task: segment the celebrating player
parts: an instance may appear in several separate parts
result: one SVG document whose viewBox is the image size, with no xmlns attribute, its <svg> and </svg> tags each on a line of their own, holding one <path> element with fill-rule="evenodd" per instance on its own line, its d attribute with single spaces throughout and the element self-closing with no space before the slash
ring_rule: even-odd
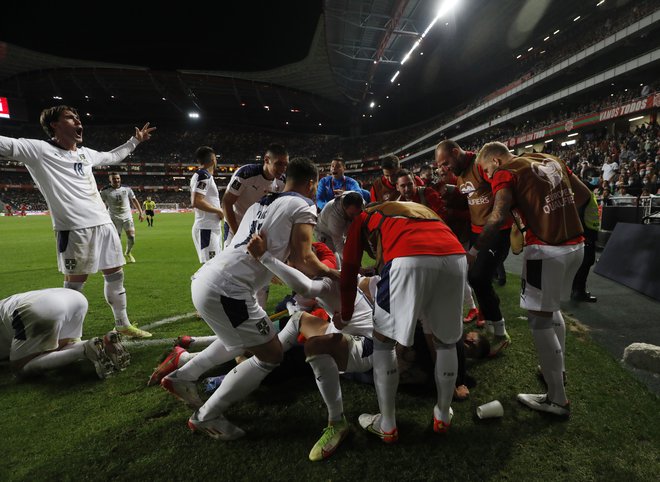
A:
<svg viewBox="0 0 660 482">
<path fill-rule="evenodd" d="M 328 202 L 318 216 L 318 222 L 314 230 L 315 235 L 317 240 L 328 246 L 335 254 L 340 264 L 347 233 L 350 225 L 354 218 L 362 212 L 364 205 L 364 200 L 360 193 L 352 191 L 348 191 L 333 199 Z"/>
<path fill-rule="evenodd" d="M 110 217 L 121 239 L 122 230 L 126 230 L 127 242 L 126 249 L 124 255 L 127 263 L 133 263 L 136 261 L 131 253 L 135 240 L 135 228 L 132 215 L 131 204 L 138 211 L 140 223 L 144 220 L 144 215 L 142 209 L 131 188 L 126 186 L 121 186 L 121 177 L 119 173 L 113 173 L 109 175 L 110 184 L 100 191 L 101 197 L 108 207 Z"/>
<path fill-rule="evenodd" d="M 216 155 L 213 149 L 207 146 L 198 147 L 195 155 L 200 167 L 193 175 L 190 182 L 191 198 L 191 204 L 194 209 L 195 217 L 192 229 L 192 235 L 200 263 L 205 263 L 221 251 L 221 238 L 222 234 L 221 221 L 223 217 L 223 212 L 220 206 L 219 194 L 213 176 L 216 165 Z"/>
<path fill-rule="evenodd" d="M 79 341 L 82 334 L 82 325 L 88 309 L 87 299 L 80 292 L 63 288 L 52 288 L 16 294 L 4 299 L 0 300 L 0 361 L 9 358 L 12 370 L 19 375 L 30 375 L 40 373 L 86 359 L 92 363 L 99 378 L 105 378 L 115 370 L 124 370 L 131 358 L 121 343 L 121 337 L 115 332 L 110 332 L 102 338 Z"/>
<path fill-rule="evenodd" d="M 108 152 L 100 152 L 79 145 L 83 139 L 83 127 L 78 114 L 74 108 L 62 105 L 43 110 L 40 117 L 41 126 L 50 137 L 48 141 L 28 139 L 16 139 L 0 136 L 0 154 L 23 163 L 40 189 L 48 204 L 57 238 L 58 268 L 65 275 L 64 287 L 82 292 L 87 276 L 101 270 L 104 275 L 104 292 L 106 300 L 113 312 L 117 331 L 126 336 L 139 338 L 150 337 L 150 333 L 138 329 L 130 323 L 127 313 L 126 291 L 124 287 L 123 258 L 120 239 L 100 196 L 92 170 L 93 166 L 118 164 L 142 142 L 150 139 L 155 127 L 150 127 L 148 122 L 142 129 L 135 128 L 135 134 L 124 144 Z"/>
<path fill-rule="evenodd" d="M 202 266 L 193 277 L 191 287 L 193 304 L 218 337 L 216 341 L 185 365 L 163 379 L 161 385 L 197 410 L 190 418 L 188 424 L 191 429 L 204 431 L 213 437 L 227 440 L 241 437 L 245 432 L 225 419 L 224 413 L 235 402 L 242 399 L 258 387 L 261 382 L 282 361 L 282 346 L 265 311 L 257 302 L 257 292 L 269 284 L 272 276 L 264 266 L 247 253 L 246 247 L 252 236 L 263 229 L 270 233 L 268 251 L 279 260 L 288 259 L 293 266 L 310 276 L 329 274 L 329 268 L 321 263 L 312 251 L 312 228 L 316 221 L 316 208 L 311 198 L 315 193 L 318 176 L 317 167 L 307 158 L 296 158 L 288 165 L 286 184 L 282 193 L 271 193 L 249 208 L 229 245 L 217 256 Z M 225 378 L 221 386 L 205 404 L 200 400 L 195 383 L 203 373 L 242 354 L 246 350 L 255 355 L 234 368 Z"/>
<path fill-rule="evenodd" d="M 533 409 L 561 416 L 569 416 L 570 409 L 564 385 L 565 324 L 560 309 L 560 300 L 568 298 L 574 276 L 581 264 L 583 255 L 583 230 L 577 208 L 585 204 L 590 196 L 590 191 L 566 166 L 559 158 L 546 154 L 525 154 L 519 157 L 513 156 L 504 144 L 497 142 L 484 144 L 477 158 L 478 164 L 493 182 L 494 206 L 481 233 L 468 254 L 472 262 L 479 251 L 487 248 L 498 233 L 513 208 L 520 214 L 526 227 L 526 246 L 523 252 L 523 265 L 520 307 L 528 310 L 528 318 L 544 378 L 548 386 L 547 394 L 518 394 L 518 400 Z"/>
</svg>

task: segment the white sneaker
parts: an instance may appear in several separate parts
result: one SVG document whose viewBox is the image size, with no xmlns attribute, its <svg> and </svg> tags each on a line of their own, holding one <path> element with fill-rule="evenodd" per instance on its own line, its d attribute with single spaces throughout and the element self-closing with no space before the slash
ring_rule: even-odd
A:
<svg viewBox="0 0 660 482">
<path fill-rule="evenodd" d="M 550 413 L 557 416 L 568 417 L 570 416 L 570 402 L 562 406 L 549 400 L 547 394 L 518 394 L 517 399 L 519 402 L 535 410 Z"/>
<path fill-rule="evenodd" d="M 190 418 L 188 421 L 188 426 L 191 431 L 201 431 L 215 439 L 226 441 L 234 440 L 243 437 L 246 432 L 229 422 L 223 415 L 208 421 L 201 421 L 197 419 L 197 410 Z"/>
<path fill-rule="evenodd" d="M 175 372 L 162 379 L 160 383 L 162 387 L 171 393 L 177 398 L 185 403 L 190 407 L 196 410 L 204 404 L 199 395 L 196 382 L 189 381 L 180 379 L 174 376 Z"/>
<path fill-rule="evenodd" d="M 113 373 L 114 369 L 112 362 L 105 352 L 103 346 L 103 342 L 100 338 L 96 337 L 84 342 L 84 356 L 93 364 L 98 377 L 103 380 Z"/>
</svg>

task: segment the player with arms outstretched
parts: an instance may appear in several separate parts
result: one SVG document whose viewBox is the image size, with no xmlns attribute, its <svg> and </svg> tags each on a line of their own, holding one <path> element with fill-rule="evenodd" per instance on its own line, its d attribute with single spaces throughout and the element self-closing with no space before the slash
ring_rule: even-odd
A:
<svg viewBox="0 0 660 482">
<path fill-rule="evenodd" d="M 102 200 L 92 170 L 94 166 L 117 164 L 127 157 L 141 142 L 148 140 L 155 128 L 146 123 L 142 129 L 135 128 L 135 134 L 124 144 L 108 152 L 101 152 L 79 145 L 83 139 L 83 127 L 76 110 L 70 106 L 60 105 L 43 110 L 40 117 L 41 124 L 50 140 L 18 139 L 0 136 L 0 154 L 23 163 L 45 197 L 56 233 L 58 268 L 65 275 L 64 287 L 82 291 L 88 276 L 101 270 L 104 275 L 104 291 L 105 297 L 113 312 L 117 331 L 128 337 L 151 337 L 150 333 L 138 329 L 130 323 L 127 313 L 126 291 L 124 287 L 123 258 L 120 239 Z"/>
</svg>

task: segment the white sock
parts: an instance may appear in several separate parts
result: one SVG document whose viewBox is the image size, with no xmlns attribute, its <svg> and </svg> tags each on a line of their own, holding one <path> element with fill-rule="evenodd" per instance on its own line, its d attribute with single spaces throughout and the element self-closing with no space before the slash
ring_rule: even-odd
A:
<svg viewBox="0 0 660 482">
<path fill-rule="evenodd" d="M 437 393 L 437 411 L 434 410 L 434 415 L 445 423 L 450 423 L 450 417 L 449 412 L 451 403 L 453 396 L 458 370 L 458 359 L 455 345 L 436 344 L 435 378 Z"/>
<path fill-rule="evenodd" d="M 127 235 L 127 241 L 126 254 L 130 254 L 131 251 L 134 245 L 135 239 L 135 238 L 136 237 Z"/>
<path fill-rule="evenodd" d="M 471 309 L 476 309 L 476 305 L 473 297 L 472 290 L 469 284 L 466 279 L 464 286 L 464 305 L 467 304 L 470 310 Z"/>
<path fill-rule="evenodd" d="M 502 336 L 506 335 L 506 330 L 505 321 L 502 317 L 502 319 L 498 321 L 490 321 L 488 322 L 492 328 L 492 333 L 496 336 Z"/>
<path fill-rule="evenodd" d="M 392 430 L 396 427 L 395 409 L 395 402 L 399 379 L 398 366 L 394 343 L 384 343 L 374 337 L 373 342 L 374 346 L 373 359 L 373 374 L 375 387 L 381 415 L 381 430 L 388 432 Z"/>
<path fill-rule="evenodd" d="M 121 327 L 129 326 L 130 322 L 128 318 L 126 308 L 127 308 L 126 291 L 123 284 L 124 280 L 124 275 L 123 270 L 121 270 L 104 276 L 104 293 L 106 301 L 110 306 L 113 312 L 116 326 Z"/>
<path fill-rule="evenodd" d="M 306 359 L 312 368 L 315 376 L 316 382 L 322 397 L 328 409 L 328 422 L 337 422 L 342 420 L 343 412 L 343 405 L 338 366 L 333 357 L 328 354 L 322 354 L 320 355 L 312 355 Z"/>
<path fill-rule="evenodd" d="M 197 353 L 190 353 L 187 351 L 183 352 L 178 359 L 177 368 L 180 368 L 186 364 L 193 358 L 199 354 Z"/>
<path fill-rule="evenodd" d="M 556 310 L 558 311 L 553 312 L 553 328 L 560 344 L 563 353 L 565 353 L 565 339 L 566 335 L 565 328 L 565 322 L 562 314 L 560 310 Z"/>
<path fill-rule="evenodd" d="M 299 334 L 300 320 L 304 312 L 300 311 L 296 311 L 289 319 L 289 320 L 284 327 L 278 334 L 279 341 L 280 341 L 284 352 L 287 352 L 291 348 L 297 344 L 297 339 Z"/>
<path fill-rule="evenodd" d="M 85 359 L 84 350 L 85 342 L 70 343 L 60 350 L 42 354 L 29 361 L 21 370 L 25 373 L 40 373 L 46 370 L 57 368 L 68 365 L 79 360 Z"/>
<path fill-rule="evenodd" d="M 264 378 L 275 369 L 279 365 L 264 362 L 253 356 L 246 361 L 238 365 L 227 374 L 219 387 L 198 411 L 198 419 L 202 421 L 212 419 L 217 417 L 225 411 L 234 403 L 243 399 L 259 387 Z"/>
<path fill-rule="evenodd" d="M 64 281 L 64 283 L 63 287 L 81 292 L 82 292 L 84 288 L 85 282 Z"/>
<path fill-rule="evenodd" d="M 564 361 L 561 346 L 554 330 L 550 328 L 548 329 L 532 329 L 532 333 L 544 377 L 548 386 L 548 396 L 551 401 L 563 405 L 567 400 L 563 382 Z"/>
<path fill-rule="evenodd" d="M 219 366 L 227 362 L 232 360 L 237 356 L 243 353 L 244 349 L 240 348 L 228 351 L 218 338 L 212 344 L 199 353 L 192 359 L 179 369 L 174 372 L 176 378 L 178 378 L 189 381 L 196 381 L 200 379 L 202 375 L 211 369 Z"/>
<path fill-rule="evenodd" d="M 193 347 L 197 348 L 202 347 L 207 347 L 217 340 L 218 340 L 217 336 L 214 335 L 210 336 L 196 336 L 192 337 L 192 340 L 189 347 Z"/>
</svg>

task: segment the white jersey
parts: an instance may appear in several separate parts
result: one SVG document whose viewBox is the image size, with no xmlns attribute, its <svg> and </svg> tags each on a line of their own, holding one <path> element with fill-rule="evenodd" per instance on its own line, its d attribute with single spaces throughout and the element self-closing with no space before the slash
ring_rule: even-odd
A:
<svg viewBox="0 0 660 482">
<path fill-rule="evenodd" d="M 0 136 L 0 154 L 25 164 L 26 167 L 46 200 L 52 219 L 54 229 L 60 231 L 80 229 L 110 223 L 111 219 L 100 196 L 92 170 L 93 166 L 117 164 L 130 154 L 139 144 L 134 136 L 127 142 L 109 152 L 99 152 L 83 146 L 71 151 L 60 148 L 54 142 L 29 139 L 16 139 Z"/>
<path fill-rule="evenodd" d="M 273 192 L 282 192 L 285 183 L 284 176 L 278 179 L 268 180 L 263 175 L 263 165 L 259 164 L 249 164 L 240 167 L 232 176 L 228 185 L 226 192 L 236 195 L 237 199 L 233 206 L 237 224 L 240 224 L 248 208 L 258 201 L 267 194 Z"/>
<path fill-rule="evenodd" d="M 291 232 L 294 224 L 316 224 L 316 207 L 313 201 L 294 192 L 269 194 L 249 208 L 230 244 L 218 255 L 208 262 L 195 274 L 194 278 L 204 278 L 207 284 L 230 297 L 242 298 L 247 294 L 253 294 L 269 285 L 272 276 L 264 266 L 247 252 L 246 246 L 253 234 L 265 230 L 268 234 L 268 250 L 276 259 L 284 260 L 288 258 Z"/>
<path fill-rule="evenodd" d="M 287 265 L 280 260 L 272 256 L 271 252 L 266 252 L 259 261 L 296 292 L 308 298 L 314 298 L 327 313 L 332 317 L 335 312 L 341 312 L 340 283 L 327 277 L 312 280 L 299 271 Z M 373 323 L 372 318 L 373 306 L 366 296 L 358 288 L 358 294 L 355 301 L 353 317 L 341 332 L 351 335 L 359 335 L 371 338 L 373 334 Z M 331 322 L 328 333 L 339 332 Z"/>
<path fill-rule="evenodd" d="M 315 233 L 317 240 L 326 244 L 337 254 L 341 261 L 344 246 L 348 230 L 352 222 L 352 220 L 346 218 L 345 213 L 341 205 L 342 196 L 329 201 L 318 216 L 318 222 L 315 228 Z"/>
<path fill-rule="evenodd" d="M 100 193 L 102 199 L 108 207 L 108 212 L 113 220 L 126 220 L 132 218 L 131 204 L 131 200 L 136 199 L 136 197 L 130 187 L 122 186 L 116 189 L 109 185 L 102 189 Z"/>
<path fill-rule="evenodd" d="M 199 169 L 193 175 L 190 182 L 191 200 L 191 206 L 196 193 L 202 194 L 208 203 L 215 207 L 220 208 L 219 193 L 213 176 L 205 169 Z M 194 210 L 195 217 L 194 224 L 200 229 L 220 229 L 220 219 L 218 214 L 204 211 L 196 208 Z"/>
</svg>

